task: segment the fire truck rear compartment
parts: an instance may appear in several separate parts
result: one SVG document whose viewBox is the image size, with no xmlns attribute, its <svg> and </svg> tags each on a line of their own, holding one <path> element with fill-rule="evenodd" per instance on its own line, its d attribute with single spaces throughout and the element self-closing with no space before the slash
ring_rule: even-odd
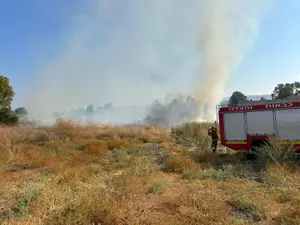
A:
<svg viewBox="0 0 300 225">
<path fill-rule="evenodd" d="M 275 134 L 276 133 L 274 120 L 273 111 L 269 110 L 270 111 L 250 111 L 246 113 L 246 129 L 247 135 L 252 136 L 271 136 Z"/>
<path fill-rule="evenodd" d="M 286 141 L 299 141 L 300 139 L 300 109 L 283 109 L 279 110 L 276 110 L 274 114 L 275 114 L 276 121 L 277 127 L 277 134 L 281 140 Z"/>
<path fill-rule="evenodd" d="M 300 142 L 300 109 L 275 109 L 273 110 L 262 110 L 242 112 L 230 112 L 224 113 L 224 125 L 225 143 L 234 143 L 249 142 L 249 136 L 252 142 L 250 147 L 261 147 L 267 139 L 262 139 L 262 137 L 275 136 L 279 138 L 281 142 Z"/>
</svg>

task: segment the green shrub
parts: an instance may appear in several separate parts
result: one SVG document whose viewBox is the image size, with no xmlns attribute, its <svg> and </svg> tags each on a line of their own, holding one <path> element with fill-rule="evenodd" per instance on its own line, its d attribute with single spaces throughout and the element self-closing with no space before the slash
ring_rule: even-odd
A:
<svg viewBox="0 0 300 225">
<path fill-rule="evenodd" d="M 18 123 L 19 119 L 17 115 L 15 115 L 15 114 L 11 109 L 7 108 L 4 108 L 0 109 L 0 124 L 7 125 L 16 125 Z"/>
<path fill-rule="evenodd" d="M 236 216 L 244 218 L 251 221 L 258 222 L 266 218 L 266 207 L 265 203 L 261 201 L 259 202 L 254 202 L 249 193 L 244 192 L 240 192 L 231 197 L 230 201 L 229 199 L 229 203 L 232 209 L 231 210 Z"/>
<path fill-rule="evenodd" d="M 273 138 L 269 138 L 267 144 L 260 148 L 255 148 L 254 156 L 255 155 L 257 160 L 263 165 L 274 164 L 278 164 L 283 165 L 288 164 L 295 161 L 297 156 L 295 151 L 291 145 L 282 145 L 278 139 Z"/>
<path fill-rule="evenodd" d="M 194 139 L 198 139 L 199 137 L 204 138 L 202 137 L 207 137 L 207 133 L 208 129 L 211 124 L 209 123 L 205 123 L 191 122 L 189 123 L 185 123 L 172 129 L 172 132 L 173 136 L 178 137 L 190 138 Z"/>
<path fill-rule="evenodd" d="M 149 193 L 160 193 L 167 188 L 168 184 L 168 181 L 164 180 L 156 180 L 158 181 L 154 181 L 151 185 L 149 189 Z"/>
</svg>

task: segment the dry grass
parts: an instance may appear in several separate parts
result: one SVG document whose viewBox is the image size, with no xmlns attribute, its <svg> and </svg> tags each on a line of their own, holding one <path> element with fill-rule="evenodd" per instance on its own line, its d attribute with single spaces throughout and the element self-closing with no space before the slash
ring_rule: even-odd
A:
<svg viewBox="0 0 300 225">
<path fill-rule="evenodd" d="M 199 166 L 190 158 L 183 156 L 172 156 L 165 161 L 165 165 L 164 166 L 166 171 L 173 172 L 177 172 L 181 173 L 185 170 L 199 171 Z"/>
<path fill-rule="evenodd" d="M 41 224 L 135 224 L 244 224 L 250 223 L 277 224 L 300 224 L 300 213 L 299 209 L 300 195 L 297 189 L 300 182 L 298 165 L 288 157 L 284 160 L 272 157 L 270 147 L 267 155 L 262 153 L 258 164 L 264 164 L 259 170 L 252 164 L 246 162 L 243 154 L 224 153 L 214 154 L 210 152 L 207 131 L 208 124 L 186 124 L 171 133 L 164 128 L 147 126 L 121 127 L 87 124 L 82 126 L 68 121 L 59 120 L 54 126 L 41 128 L 0 127 L 0 224 L 14 225 Z M 281 154 L 277 147 L 276 156 Z"/>
</svg>

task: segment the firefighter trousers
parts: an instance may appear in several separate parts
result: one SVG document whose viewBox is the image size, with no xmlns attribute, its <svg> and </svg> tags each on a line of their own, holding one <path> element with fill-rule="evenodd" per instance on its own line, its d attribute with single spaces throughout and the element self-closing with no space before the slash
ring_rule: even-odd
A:
<svg viewBox="0 0 300 225">
<path fill-rule="evenodd" d="M 211 149 L 213 150 L 214 153 L 216 151 L 218 142 L 218 139 L 212 139 L 211 145 Z"/>
</svg>

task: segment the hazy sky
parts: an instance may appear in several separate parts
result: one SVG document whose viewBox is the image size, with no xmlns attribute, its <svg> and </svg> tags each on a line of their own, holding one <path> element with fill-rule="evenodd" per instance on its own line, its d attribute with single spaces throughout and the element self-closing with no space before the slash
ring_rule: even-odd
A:
<svg viewBox="0 0 300 225">
<path fill-rule="evenodd" d="M 72 29 L 83 20 L 87 9 L 91 10 L 89 3 L 93 1 L 81 0 L 0 0 L 1 9 L 0 18 L 1 33 L 0 38 L 0 72 L 9 77 L 16 94 L 13 107 L 24 105 L 25 96 L 36 81 L 40 70 L 44 63 L 52 60 L 64 44 L 66 34 L 72 34 Z M 243 61 L 231 76 L 229 81 L 230 85 L 226 89 L 227 96 L 236 89 L 248 94 L 267 94 L 271 93 L 275 85 L 280 82 L 291 82 L 300 79 L 300 0 L 279 0 L 265 19 L 261 23 L 258 35 L 253 47 L 244 57 Z M 103 13 L 102 17 L 101 32 L 95 32 L 98 43 L 116 24 L 119 17 L 106 18 L 105 10 L 101 9 Z M 188 83 L 193 83 L 193 77 L 174 75 L 174 79 L 168 82 L 169 89 L 161 92 L 172 91 L 179 89 L 186 89 Z M 159 83 L 169 78 L 148 70 L 149 80 Z M 119 15 L 121 19 L 126 10 L 125 4 L 121 4 L 114 15 Z M 180 70 L 184 73 L 189 73 L 188 64 L 185 64 L 184 68 L 177 67 L 171 68 L 175 71 Z M 165 56 L 172 54 L 172 65 L 167 65 L 169 70 L 174 63 L 176 52 L 164 52 Z M 52 75 L 48 73 L 47 81 L 55 85 L 55 81 L 51 81 Z M 191 48 L 191 44 L 187 43 L 177 48 Z M 93 26 L 99 26 L 93 23 L 87 32 L 93 33 Z M 89 49 L 93 52 L 93 38 L 89 44 Z M 115 89 L 122 88 L 122 79 Z M 178 60 L 184 59 L 185 55 L 178 56 Z M 90 87 L 82 87 L 80 91 L 86 90 Z M 167 46 L 172 40 L 165 40 Z M 98 104 L 92 98 L 90 103 Z M 141 97 L 134 93 L 131 97 Z M 151 90 L 159 96 L 158 91 Z M 75 71 L 79 65 L 74 65 Z M 185 34 L 178 34 L 178 41 L 181 35 Z M 78 78 L 75 82 L 82 82 Z M 166 26 L 159 29 L 167 29 Z M 104 7 L 104 4 L 98 7 Z M 116 3 L 121 1 L 115 0 Z"/>
</svg>

